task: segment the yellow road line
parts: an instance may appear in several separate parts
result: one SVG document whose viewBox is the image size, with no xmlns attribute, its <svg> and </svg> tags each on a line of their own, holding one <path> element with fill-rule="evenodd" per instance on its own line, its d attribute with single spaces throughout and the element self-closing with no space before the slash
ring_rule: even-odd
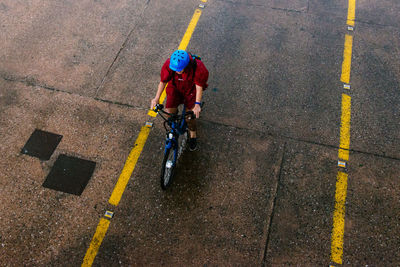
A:
<svg viewBox="0 0 400 267">
<path fill-rule="evenodd" d="M 341 77 L 341 81 L 348 84 L 350 83 L 351 60 L 352 54 L 353 36 L 346 34 L 345 37 L 345 41 L 343 57 L 342 70 Z"/>
<path fill-rule="evenodd" d="M 145 144 L 147 139 L 150 132 L 150 126 L 143 126 L 135 142 L 134 147 L 131 151 L 126 161 L 123 169 L 116 184 L 109 200 L 109 203 L 115 206 L 118 205 L 124 191 L 134 169 L 136 164 Z"/>
<path fill-rule="evenodd" d="M 343 260 L 343 245 L 345 221 L 345 208 L 348 176 L 346 173 L 339 171 L 337 175 L 335 198 L 335 204 L 333 218 L 333 226 L 331 240 L 331 261 L 337 264 L 342 264 Z M 342 93 L 341 117 L 340 138 L 340 145 L 338 153 L 338 157 L 342 160 L 349 161 L 350 135 L 351 107 L 351 96 Z M 342 82 L 348 85 L 350 82 L 351 60 L 352 55 L 353 37 L 350 35 L 346 34 L 345 39 L 341 78 Z M 349 0 L 348 5 L 347 25 L 354 26 L 355 16 L 355 0 Z"/>
<path fill-rule="evenodd" d="M 91 266 L 96 256 L 100 246 L 104 238 L 110 224 L 110 221 L 106 219 L 102 218 L 101 218 L 89 247 L 84 258 L 83 262 L 81 266 L 84 267 Z"/>
<path fill-rule="evenodd" d="M 348 174 L 339 171 L 337 175 L 336 186 L 335 201 L 335 205 L 333 219 L 332 241 L 331 244 L 331 261 L 332 261 L 338 264 L 342 264 L 343 246 L 344 232 L 345 210 L 345 206 L 347 190 L 347 186 Z"/>
<path fill-rule="evenodd" d="M 345 94 L 342 94 L 342 107 L 340 135 L 340 141 L 339 158 L 343 160 L 348 161 L 349 159 L 350 137 L 350 132 L 351 110 L 351 97 Z"/>
<path fill-rule="evenodd" d="M 183 37 L 179 46 L 178 49 L 185 50 L 186 50 L 190 40 L 198 21 L 202 13 L 203 12 L 199 9 L 196 9 L 192 18 Z"/>
<path fill-rule="evenodd" d="M 355 24 L 355 12 L 356 0 L 348 0 L 348 9 L 347 24 L 351 26 L 354 26 Z"/>
</svg>

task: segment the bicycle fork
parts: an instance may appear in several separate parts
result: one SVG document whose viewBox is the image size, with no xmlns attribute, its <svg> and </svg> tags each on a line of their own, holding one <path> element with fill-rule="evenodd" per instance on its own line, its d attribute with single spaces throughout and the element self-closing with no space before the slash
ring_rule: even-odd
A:
<svg viewBox="0 0 400 267">
<path fill-rule="evenodd" d="M 168 153 L 166 152 L 170 149 L 173 149 L 173 154 L 174 152 L 173 159 L 174 160 L 167 160 L 166 164 L 166 168 L 168 168 L 168 169 L 174 166 L 176 163 L 178 156 L 179 156 L 177 152 L 178 151 L 177 146 L 177 142 L 172 132 L 171 132 L 167 134 L 165 150 L 164 153 Z"/>
</svg>

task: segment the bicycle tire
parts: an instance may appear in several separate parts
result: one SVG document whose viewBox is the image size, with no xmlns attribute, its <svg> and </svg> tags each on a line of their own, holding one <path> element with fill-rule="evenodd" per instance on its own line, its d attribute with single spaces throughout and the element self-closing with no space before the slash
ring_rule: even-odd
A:
<svg viewBox="0 0 400 267">
<path fill-rule="evenodd" d="M 165 190 L 169 187 L 172 182 L 175 166 L 176 164 L 172 163 L 174 162 L 174 150 L 173 148 L 169 148 L 164 155 L 164 158 L 162 164 L 160 180 L 161 182 L 161 187 L 164 191 Z"/>
<path fill-rule="evenodd" d="M 177 159 L 179 159 L 182 154 L 186 149 L 188 140 L 189 133 L 188 131 L 184 131 L 186 132 L 180 136 L 179 135 L 178 146 L 178 154 Z"/>
</svg>

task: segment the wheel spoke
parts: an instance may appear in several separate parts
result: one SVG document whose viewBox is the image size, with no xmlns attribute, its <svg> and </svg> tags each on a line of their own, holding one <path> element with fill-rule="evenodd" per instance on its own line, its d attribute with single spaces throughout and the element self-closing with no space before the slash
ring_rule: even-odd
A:
<svg viewBox="0 0 400 267">
<path fill-rule="evenodd" d="M 170 184 L 172 180 L 173 170 L 175 166 L 174 161 L 174 151 L 172 148 L 167 150 L 165 155 L 164 158 L 161 175 L 161 184 L 163 189 L 165 190 Z"/>
</svg>

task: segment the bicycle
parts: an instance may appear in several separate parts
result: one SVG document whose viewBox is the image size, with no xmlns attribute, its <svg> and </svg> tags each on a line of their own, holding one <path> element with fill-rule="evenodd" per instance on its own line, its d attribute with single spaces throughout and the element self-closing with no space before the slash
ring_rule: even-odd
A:
<svg viewBox="0 0 400 267">
<path fill-rule="evenodd" d="M 172 114 L 167 112 L 163 110 L 164 106 L 161 104 L 157 104 L 153 110 L 160 115 L 164 120 L 164 127 L 166 131 L 166 138 L 165 145 L 164 156 L 162 164 L 160 180 L 162 189 L 165 190 L 170 186 L 174 174 L 174 170 L 177 164 L 178 159 L 186 148 L 189 135 L 189 133 L 186 120 L 188 116 L 190 120 L 195 118 L 193 111 L 186 111 L 185 105 L 181 114 Z M 170 117 L 165 118 L 162 114 L 168 115 Z"/>
</svg>

